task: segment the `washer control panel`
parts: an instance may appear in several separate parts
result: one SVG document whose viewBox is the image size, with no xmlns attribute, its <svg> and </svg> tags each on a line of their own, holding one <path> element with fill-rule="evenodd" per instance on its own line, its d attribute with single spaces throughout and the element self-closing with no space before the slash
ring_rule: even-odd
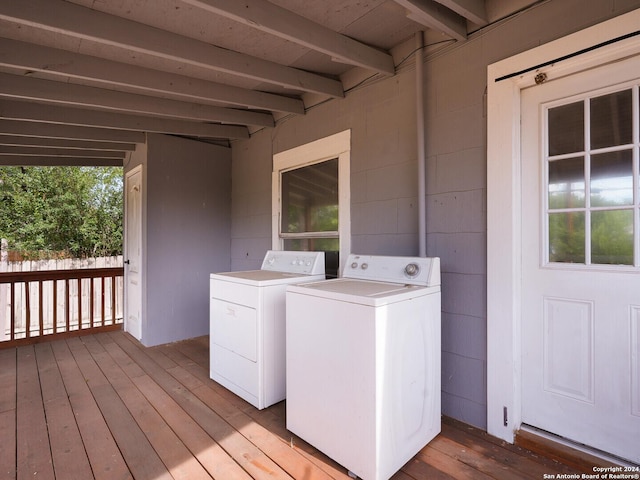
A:
<svg viewBox="0 0 640 480">
<path fill-rule="evenodd" d="M 290 273 L 316 275 L 325 273 L 325 269 L 324 252 L 294 251 L 281 251 L 269 250 L 266 254 L 261 267 L 262 270 L 266 270 Z"/>
<path fill-rule="evenodd" d="M 440 285 L 440 259 L 436 257 L 408 257 L 361 255 L 351 254 L 346 261 L 342 276 L 346 278 L 355 278 L 365 280 L 378 281 L 425 286 L 433 286 Z"/>
</svg>

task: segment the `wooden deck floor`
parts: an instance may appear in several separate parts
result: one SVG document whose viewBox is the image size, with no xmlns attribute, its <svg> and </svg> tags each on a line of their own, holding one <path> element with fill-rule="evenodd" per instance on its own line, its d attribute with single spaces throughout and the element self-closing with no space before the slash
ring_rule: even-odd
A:
<svg viewBox="0 0 640 480">
<path fill-rule="evenodd" d="M 298 479 L 303 480 L 348 479 L 347 471 L 286 430 L 284 401 L 260 412 L 208 378 L 208 337 L 146 349 L 126 333 L 113 332 L 0 350 L 0 479 L 73 480 L 99 479 L 112 480 L 132 478 L 145 480 L 178 479 Z M 445 418 L 442 433 L 394 475 L 393 480 L 428 479 L 541 479 L 547 474 L 592 472 L 592 465 L 568 465 L 500 441 L 479 430 Z"/>
</svg>

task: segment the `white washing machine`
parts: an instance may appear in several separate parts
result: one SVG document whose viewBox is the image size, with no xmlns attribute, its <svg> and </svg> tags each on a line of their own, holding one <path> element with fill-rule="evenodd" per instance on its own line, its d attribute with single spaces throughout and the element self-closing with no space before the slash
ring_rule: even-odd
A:
<svg viewBox="0 0 640 480">
<path fill-rule="evenodd" d="M 210 274 L 210 378 L 232 391 L 260 410 L 285 399 L 286 395 L 285 352 L 285 298 L 287 285 L 324 279 L 324 252 L 267 251 L 260 270 L 220 273 Z"/>
<path fill-rule="evenodd" d="M 364 480 L 387 480 L 441 431 L 441 307 L 439 258 L 423 258 L 349 255 L 341 278 L 287 287 L 287 310 L 286 332 L 287 352 L 287 428 Z"/>
</svg>

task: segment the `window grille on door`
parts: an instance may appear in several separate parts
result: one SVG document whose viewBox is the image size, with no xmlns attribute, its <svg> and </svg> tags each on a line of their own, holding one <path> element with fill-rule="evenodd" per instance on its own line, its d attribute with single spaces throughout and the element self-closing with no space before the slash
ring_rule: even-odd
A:
<svg viewBox="0 0 640 480">
<path fill-rule="evenodd" d="M 547 242 L 545 242 L 547 262 L 564 264 L 640 266 L 639 187 L 640 104 L 637 83 L 615 91 L 601 92 L 565 103 L 549 105 L 545 109 L 545 139 L 546 215 L 545 222 Z"/>
</svg>

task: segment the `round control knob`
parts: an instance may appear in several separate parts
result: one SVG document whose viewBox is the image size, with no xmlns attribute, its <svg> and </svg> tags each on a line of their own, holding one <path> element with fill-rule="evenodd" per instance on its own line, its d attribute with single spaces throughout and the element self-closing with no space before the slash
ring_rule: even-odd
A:
<svg viewBox="0 0 640 480">
<path fill-rule="evenodd" d="M 357 262 L 353 262 L 351 265 L 352 270 L 353 269 L 357 268 L 358 265 Z"/>
<path fill-rule="evenodd" d="M 407 265 L 406 266 L 404 270 L 406 275 L 410 277 L 414 277 L 418 274 L 420 270 L 419 266 L 415 263 L 411 263 Z"/>
<path fill-rule="evenodd" d="M 367 263 L 363 263 L 361 266 L 362 271 L 363 270 L 366 270 L 368 268 L 368 264 Z"/>
</svg>

